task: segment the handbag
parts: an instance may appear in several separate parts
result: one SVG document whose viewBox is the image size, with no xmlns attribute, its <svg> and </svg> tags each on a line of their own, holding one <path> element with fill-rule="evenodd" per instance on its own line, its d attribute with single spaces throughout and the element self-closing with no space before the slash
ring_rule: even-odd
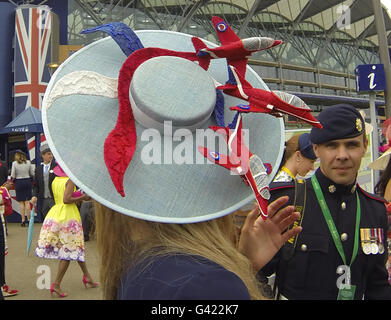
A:
<svg viewBox="0 0 391 320">
<path fill-rule="evenodd" d="M 0 192 L 2 197 L 4 208 L 4 215 L 5 217 L 11 215 L 13 212 L 12 204 L 12 200 L 7 188 L 3 187 L 0 187 Z"/>
</svg>

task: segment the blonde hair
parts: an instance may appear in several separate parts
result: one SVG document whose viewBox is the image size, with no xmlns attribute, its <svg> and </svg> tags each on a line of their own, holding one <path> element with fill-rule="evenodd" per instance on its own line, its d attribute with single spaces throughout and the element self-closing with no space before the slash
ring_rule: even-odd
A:
<svg viewBox="0 0 391 320">
<path fill-rule="evenodd" d="M 295 135 L 288 139 L 285 144 L 285 148 L 282 160 L 278 171 L 286 164 L 287 160 L 291 158 L 294 153 L 299 150 L 299 139 L 300 135 Z"/>
<path fill-rule="evenodd" d="M 25 155 L 22 153 L 16 152 L 15 157 L 15 162 L 16 160 L 19 164 L 22 163 L 26 163 L 27 159 Z"/>
<path fill-rule="evenodd" d="M 117 294 L 118 286 L 121 277 L 126 267 L 132 267 L 151 256 L 175 254 L 186 254 L 202 256 L 218 264 L 237 275 L 243 282 L 247 288 L 252 299 L 264 299 L 260 292 L 253 268 L 249 260 L 236 249 L 237 239 L 236 229 L 231 215 L 204 222 L 189 224 L 172 224 L 151 222 L 132 218 L 109 209 L 95 201 L 96 230 L 98 250 L 101 260 L 100 275 L 105 299 L 115 299 Z M 138 236 L 135 230 L 139 230 L 142 236 L 139 240 L 135 240 Z"/>
</svg>

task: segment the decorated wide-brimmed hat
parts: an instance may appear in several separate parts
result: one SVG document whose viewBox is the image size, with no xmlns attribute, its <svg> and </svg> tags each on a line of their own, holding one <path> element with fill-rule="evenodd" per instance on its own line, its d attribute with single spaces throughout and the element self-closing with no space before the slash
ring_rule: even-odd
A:
<svg viewBox="0 0 391 320">
<path fill-rule="evenodd" d="M 221 92 L 215 87 L 228 81 L 227 59 L 213 59 L 207 68 L 200 67 L 191 35 L 176 32 L 147 30 L 137 31 L 127 47 L 130 51 L 128 56 L 117 43 L 130 40 L 124 36 L 120 40 L 109 37 L 96 41 L 73 54 L 53 74 L 44 96 L 42 115 L 45 136 L 52 152 L 61 167 L 72 181 L 93 199 L 118 212 L 140 219 L 169 223 L 190 223 L 214 219 L 233 212 L 255 199 L 253 191 L 239 176 L 205 158 L 199 151 L 199 147 L 208 145 L 211 155 L 216 157 L 230 152 L 222 132 L 218 133 L 208 128 L 212 126 L 225 126 L 237 124 L 237 113 L 228 108 L 247 102 Z M 281 160 L 285 138 L 282 118 L 260 113 L 242 114 L 243 138 L 250 152 L 259 156 L 269 169 L 268 182 L 272 181 Z M 258 88 L 269 90 L 258 74 L 247 65 L 245 77 L 247 81 Z M 217 47 L 212 42 L 204 41 L 208 47 Z"/>
</svg>

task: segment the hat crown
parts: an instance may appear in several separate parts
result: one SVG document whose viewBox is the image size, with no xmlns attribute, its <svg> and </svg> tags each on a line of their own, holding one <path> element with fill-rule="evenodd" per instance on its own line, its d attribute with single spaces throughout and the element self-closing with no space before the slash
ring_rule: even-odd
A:
<svg viewBox="0 0 391 320">
<path fill-rule="evenodd" d="M 129 91 L 133 110 L 136 120 L 145 127 L 157 129 L 162 132 L 164 121 L 172 121 L 173 128 L 187 128 L 192 130 L 197 128 L 207 121 L 213 112 L 216 101 L 216 93 L 214 83 L 212 77 L 204 70 L 196 64 L 190 61 L 178 57 L 164 56 L 160 56 L 148 60 L 138 67 L 133 76 Z"/>
<path fill-rule="evenodd" d="M 300 136 L 298 142 L 299 146 L 299 150 L 305 157 L 309 159 L 314 160 L 317 158 L 313 150 L 312 144 L 309 133 L 305 133 L 301 135 Z"/>
<path fill-rule="evenodd" d="M 46 143 L 42 143 L 40 146 L 40 153 L 43 153 L 47 151 L 50 151 L 50 148 L 48 144 Z"/>
</svg>

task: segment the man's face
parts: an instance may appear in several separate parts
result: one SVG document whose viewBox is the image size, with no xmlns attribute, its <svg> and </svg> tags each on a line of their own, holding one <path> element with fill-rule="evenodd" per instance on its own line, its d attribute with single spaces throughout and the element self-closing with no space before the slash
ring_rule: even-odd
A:
<svg viewBox="0 0 391 320">
<path fill-rule="evenodd" d="M 43 162 L 46 164 L 52 161 L 53 157 L 52 153 L 49 151 L 48 151 L 43 154 L 42 155 Z"/>
<path fill-rule="evenodd" d="M 319 145 L 313 144 L 315 155 L 320 158 L 320 169 L 327 177 L 337 184 L 347 185 L 352 184 L 355 180 L 360 167 L 362 158 L 365 154 L 368 143 L 367 139 L 364 140 L 363 135 L 361 135 L 354 138 L 332 140 Z"/>
</svg>

